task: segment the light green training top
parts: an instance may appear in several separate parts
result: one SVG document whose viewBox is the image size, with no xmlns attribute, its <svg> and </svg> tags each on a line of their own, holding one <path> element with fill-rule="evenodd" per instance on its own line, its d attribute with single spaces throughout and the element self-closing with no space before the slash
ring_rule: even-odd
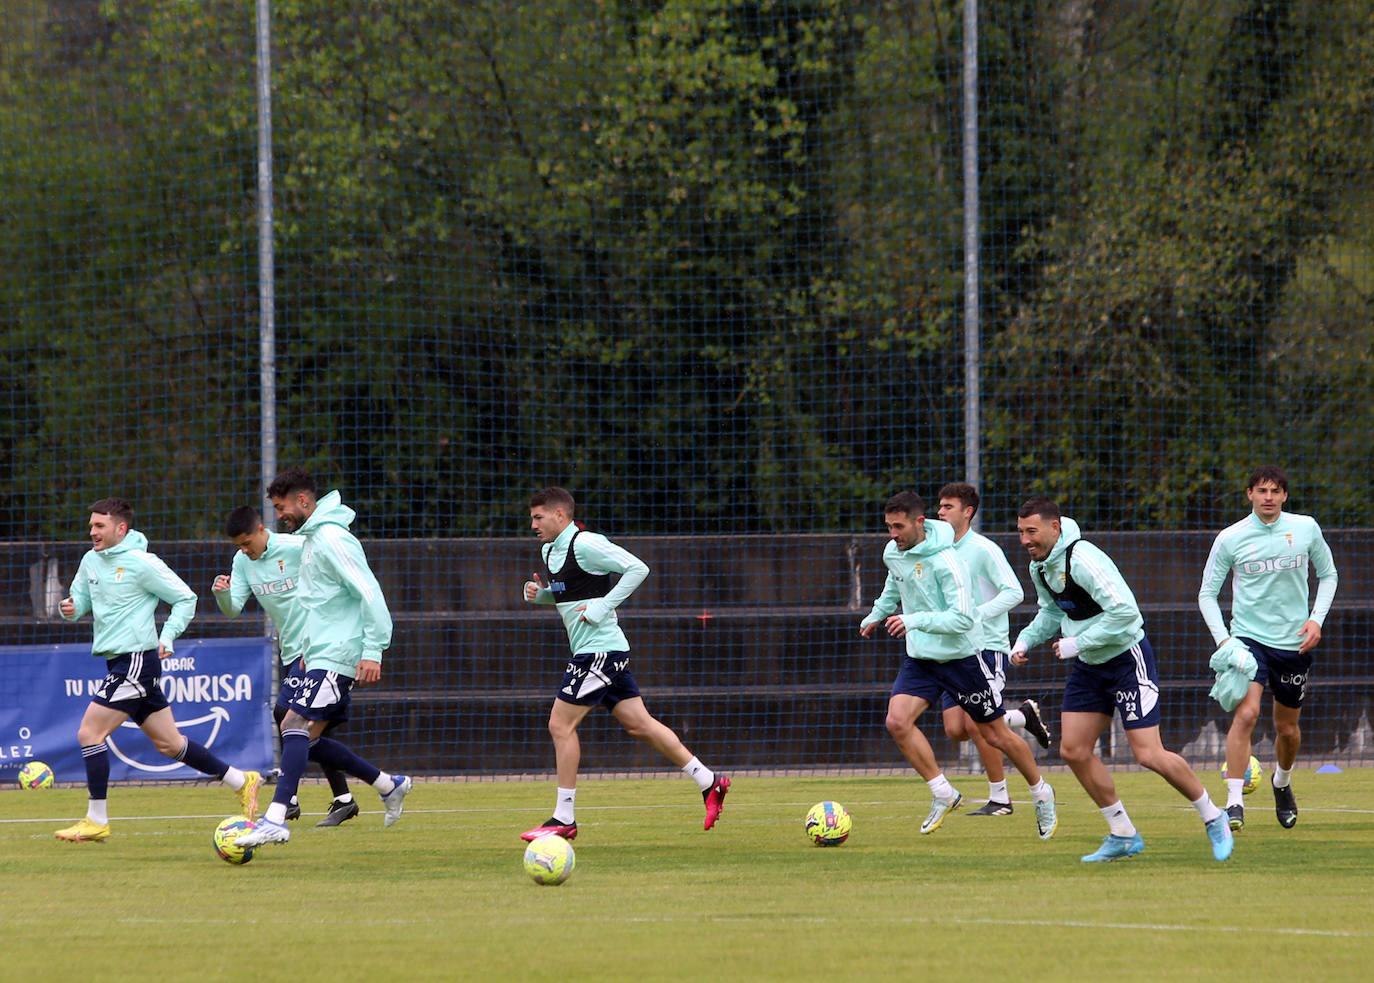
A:
<svg viewBox="0 0 1374 983">
<path fill-rule="evenodd" d="M 94 629 L 92 654 L 109 659 L 132 652 L 155 650 L 160 644 L 169 652 L 195 615 L 197 596 L 157 555 L 147 551 L 147 538 L 138 530 L 129 530 L 122 542 L 101 551 L 90 550 L 83 556 L 69 592 L 76 610 L 68 620 L 76 620 L 88 613 L 93 613 Z M 155 612 L 160 600 L 171 604 L 171 609 L 160 634 L 156 631 Z"/>
<path fill-rule="evenodd" d="M 1332 553 L 1317 522 L 1310 516 L 1282 511 L 1272 524 L 1266 524 L 1253 512 L 1217 535 L 1204 568 L 1197 603 L 1217 645 L 1229 636 L 1249 638 L 1279 650 L 1296 651 L 1300 645 L 1299 630 L 1308 619 L 1321 625 L 1328 614 L 1337 589 L 1338 576 Z M 1217 598 L 1229 572 L 1232 576 L 1231 626 L 1227 630 Z M 1317 598 L 1309 613 L 1309 566 L 1318 578 Z"/>
<path fill-rule="evenodd" d="M 390 646 L 393 624 L 381 587 L 369 566 L 361 544 L 348 528 L 357 514 L 342 504 L 337 490 L 319 499 L 316 509 L 298 531 L 305 541 L 301 555 L 296 600 L 305 610 L 300 649 L 308 669 L 329 669 L 354 679 L 359 661 L 382 661 L 382 652 Z"/>
<path fill-rule="evenodd" d="M 1024 593 L 1019 581 L 1001 548 L 989 538 L 971 529 L 954 542 L 955 548 L 969 573 L 982 632 L 982 649 L 1005 653 L 1009 650 L 1009 612 L 1024 600 Z"/>
<path fill-rule="evenodd" d="M 551 542 L 543 545 L 541 551 L 549 573 L 556 575 L 566 563 L 568 545 L 576 535 L 575 555 L 577 564 L 590 574 L 620 574 L 619 582 L 603 597 L 588 600 L 560 602 L 556 606 L 568 634 L 571 651 L 574 655 L 597 652 L 629 651 L 629 644 L 618 623 L 616 609 L 648 577 L 649 569 L 642 560 L 599 534 L 579 529 L 576 523 L 571 523 Z M 554 604 L 553 594 L 545 587 L 540 589 L 530 603 Z M 585 611 L 576 610 L 585 605 Z"/>
<path fill-rule="evenodd" d="M 229 590 L 213 592 L 220 609 L 227 617 L 234 618 L 240 614 L 249 597 L 254 595 L 277 629 L 282 665 L 288 665 L 301 656 L 306 612 L 297 602 L 300 562 L 305 540 L 299 535 L 268 532 L 267 548 L 256 561 L 239 549 L 233 557 Z"/>
<path fill-rule="evenodd" d="M 888 571 L 883 590 L 860 625 L 864 627 L 884 620 L 901 608 L 906 629 L 906 648 L 908 657 L 939 662 L 949 662 L 977 654 L 981 646 L 981 635 L 969 573 L 953 545 L 953 528 L 945 521 L 927 518 L 924 523 L 926 539 L 907 550 L 902 550 L 890 539 L 884 550 L 883 561 Z"/>
<path fill-rule="evenodd" d="M 1030 562 L 1031 579 L 1036 588 L 1039 612 L 1018 636 L 1013 648 L 1029 649 L 1060 634 L 1075 639 L 1079 648 L 1077 659 L 1089 665 L 1102 664 L 1127 651 L 1145 637 L 1142 615 L 1134 595 L 1110 557 L 1091 542 L 1083 541 L 1073 551 L 1070 568 L 1073 581 L 1082 587 L 1102 609 L 1101 613 L 1080 621 L 1067 618 L 1038 576 L 1042 572 L 1056 590 L 1062 591 L 1066 584 L 1064 554 L 1070 544 L 1082 538 L 1079 527 L 1071 518 L 1061 517 L 1061 536 L 1045 560 Z"/>
</svg>

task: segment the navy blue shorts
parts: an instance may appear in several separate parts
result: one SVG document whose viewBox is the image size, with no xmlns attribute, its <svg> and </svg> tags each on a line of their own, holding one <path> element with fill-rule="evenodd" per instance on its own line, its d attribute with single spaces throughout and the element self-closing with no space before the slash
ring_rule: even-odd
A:
<svg viewBox="0 0 1374 983">
<path fill-rule="evenodd" d="M 93 703 L 125 713 L 137 724 L 142 725 L 149 716 L 170 706 L 158 682 L 161 676 L 161 660 L 156 649 L 120 655 L 108 660 L 106 675 L 92 699 Z"/>
<path fill-rule="evenodd" d="M 1280 704 L 1293 709 L 1300 709 L 1304 701 L 1306 686 L 1313 659 L 1311 652 L 1300 654 L 1295 650 L 1283 650 L 1274 648 L 1245 637 L 1238 638 L 1250 651 L 1257 661 L 1257 670 L 1253 681 L 1269 688 L 1274 700 Z"/>
<path fill-rule="evenodd" d="M 560 700 L 577 705 L 588 706 L 604 705 L 608 709 L 613 709 L 620 701 L 641 696 L 636 683 L 629 670 L 629 652 L 578 653 L 568 662 L 556 696 Z"/>
<path fill-rule="evenodd" d="M 1147 637 L 1125 652 L 1102 664 L 1090 665 L 1076 659 L 1065 685 L 1063 712 L 1120 713 L 1124 729 L 1128 730 L 1159 726 L 1160 720 L 1160 691 L 1154 654 Z"/>
<path fill-rule="evenodd" d="M 300 684 L 291 694 L 285 708 L 309 720 L 340 723 L 348 719 L 351 702 L 351 691 L 354 680 L 335 671 L 323 669 L 311 669 L 304 672 Z"/>
<path fill-rule="evenodd" d="M 995 650 L 983 650 L 978 656 L 984 671 L 995 691 L 1000 701 L 1005 684 L 1006 672 L 1006 654 Z M 959 705 L 954 695 L 947 691 L 942 692 L 940 705 L 942 712 Z"/>
<path fill-rule="evenodd" d="M 987 723 L 1005 715 L 1000 696 L 1001 688 L 994 684 L 984 663 L 976 654 L 961 659 L 945 662 L 905 657 L 889 696 L 904 695 L 919 697 L 934 706 L 945 693 L 953 697 L 953 705 L 960 705 L 976 722 Z"/>
<path fill-rule="evenodd" d="M 303 683 L 305 679 L 306 672 L 303 660 L 299 658 L 283 668 L 276 704 L 278 707 L 287 708 L 291 705 L 292 698 Z"/>
</svg>

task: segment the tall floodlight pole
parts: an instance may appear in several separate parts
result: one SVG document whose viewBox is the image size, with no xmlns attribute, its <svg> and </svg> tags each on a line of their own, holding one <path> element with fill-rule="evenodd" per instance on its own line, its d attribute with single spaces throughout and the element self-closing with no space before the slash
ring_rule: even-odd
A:
<svg viewBox="0 0 1374 983">
<path fill-rule="evenodd" d="M 273 210 L 272 131 L 271 107 L 270 0 L 256 0 L 256 46 L 257 62 L 256 83 L 258 126 L 257 171 L 259 268 L 258 273 L 260 308 L 260 372 L 261 484 L 264 491 L 263 514 L 270 523 L 272 512 L 264 492 L 277 472 L 276 371 Z"/>
<path fill-rule="evenodd" d="M 965 438 L 965 475 L 968 482 L 981 488 L 981 335 L 979 296 L 979 214 L 977 94 L 978 20 L 976 0 L 964 0 L 962 74 L 963 114 L 964 310 Z M 973 527 L 980 528 L 980 514 L 974 514 Z"/>
</svg>

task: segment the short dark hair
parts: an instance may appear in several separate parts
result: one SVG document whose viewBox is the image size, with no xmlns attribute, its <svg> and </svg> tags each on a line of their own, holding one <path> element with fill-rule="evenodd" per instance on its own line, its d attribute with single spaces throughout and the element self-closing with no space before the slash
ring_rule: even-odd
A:
<svg viewBox="0 0 1374 983">
<path fill-rule="evenodd" d="M 278 474 L 267 488 L 267 494 L 269 498 L 286 498 L 297 492 L 306 491 L 311 495 L 317 497 L 318 493 L 315 481 L 311 475 L 302 469 L 296 468 L 288 468 Z"/>
<path fill-rule="evenodd" d="M 257 509 L 250 506 L 240 506 L 229 513 L 225 521 L 224 530 L 227 537 L 234 539 L 240 536 L 255 533 L 262 522 L 261 516 Z"/>
<path fill-rule="evenodd" d="M 556 509 L 561 507 L 571 516 L 575 514 L 576 503 L 571 493 L 562 487 L 556 486 L 549 486 L 533 493 L 529 500 L 529 508 L 545 506 Z"/>
<path fill-rule="evenodd" d="M 884 515 L 899 513 L 904 513 L 912 517 L 925 516 L 926 505 L 923 499 L 916 493 L 908 490 L 896 494 L 887 500 L 884 506 Z"/>
<path fill-rule="evenodd" d="M 1018 518 L 1028 518 L 1033 515 L 1038 515 L 1047 520 L 1061 520 L 1061 513 L 1057 504 L 1052 500 L 1046 497 L 1034 497 L 1023 503 L 1018 511 Z"/>
<path fill-rule="evenodd" d="M 1288 493 L 1288 477 L 1282 469 L 1274 465 L 1265 465 L 1256 468 L 1249 476 L 1246 487 L 1247 492 L 1253 489 L 1262 481 L 1270 481 L 1276 484 L 1283 492 Z"/>
<path fill-rule="evenodd" d="M 975 515 L 980 505 L 980 497 L 973 485 L 965 482 L 952 482 L 945 485 L 939 490 L 937 498 L 941 500 L 948 498 L 959 500 L 966 507 L 971 507 Z"/>
<path fill-rule="evenodd" d="M 108 497 L 98 500 L 90 506 L 90 512 L 109 516 L 117 521 L 121 521 L 131 528 L 134 522 L 134 513 L 130 504 L 120 498 Z"/>
</svg>

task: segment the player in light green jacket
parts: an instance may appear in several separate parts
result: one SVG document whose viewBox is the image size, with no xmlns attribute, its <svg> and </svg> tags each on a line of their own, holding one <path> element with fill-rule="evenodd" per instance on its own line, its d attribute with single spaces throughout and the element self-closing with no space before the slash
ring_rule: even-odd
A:
<svg viewBox="0 0 1374 983">
<path fill-rule="evenodd" d="M 218 779 L 239 794 L 242 812 L 252 819 L 256 814 L 260 773 L 239 770 L 181 734 L 160 685 L 161 659 L 172 657 L 175 643 L 194 615 L 197 595 L 158 557 L 147 550 L 147 537 L 132 528 L 133 509 L 121 499 L 105 498 L 92 505 L 89 526 L 92 549 L 83 556 L 69 595 L 59 605 L 63 618 L 74 621 L 90 612 L 94 622 L 92 655 L 106 659 L 106 676 L 83 716 L 77 735 L 86 769 L 89 799 L 86 817 L 54 835 L 68 842 L 100 841 L 109 838 L 107 802 L 109 763 L 106 741 L 124 721 L 132 718 L 161 754 Z M 155 613 L 160 601 L 173 607 L 160 633 L 156 630 Z"/>
<path fill-rule="evenodd" d="M 1000 546 L 971 527 L 980 504 L 980 495 L 971 484 L 953 481 L 939 489 L 938 517 L 952 526 L 955 550 L 968 570 L 982 636 L 979 658 L 999 695 L 1004 692 L 1009 651 L 1009 612 L 1024 601 L 1024 591 Z M 946 693 L 941 702 L 945 733 L 953 742 L 973 741 L 990 782 L 988 798 L 984 805 L 968 814 L 972 816 L 1001 816 L 1013 814 L 1002 754 L 985 741 L 971 717 Z M 1039 704 L 1031 698 L 1010 706 L 1005 699 L 1007 725 L 1030 732 L 1043 747 L 1049 748 L 1050 733 L 1041 718 Z"/>
<path fill-rule="evenodd" d="M 353 684 L 367 685 L 380 681 L 382 652 L 391 642 L 392 623 L 380 586 L 369 567 L 362 546 L 349 529 L 356 513 L 342 504 L 337 490 L 318 498 L 314 478 L 297 468 L 279 473 L 267 490 L 278 518 L 287 531 L 299 533 L 303 539 L 296 603 L 306 611 L 300 646 L 306 668 L 299 687 L 290 694 L 281 724 L 281 772 L 272 801 L 258 826 L 238 840 L 242 846 L 289 842 L 286 815 L 308 761 L 337 768 L 373 786 L 381 796 L 387 828 L 400 819 L 412 781 L 408 776 L 387 774 L 323 732 L 333 724 L 348 720 Z"/>
<path fill-rule="evenodd" d="M 1201 818 L 1216 861 L 1228 860 L 1235 842 L 1226 819 L 1184 758 L 1164 747 L 1160 734 L 1159 677 L 1137 600 L 1111 558 L 1097 546 L 1081 538 L 1078 526 L 1048 498 L 1033 498 L 1018 509 L 1019 539 L 1031 558 L 1030 577 L 1036 589 L 1040 612 L 1012 643 L 1012 664 L 1025 665 L 1029 649 L 1060 634 L 1052 646 L 1057 657 L 1072 664 L 1065 687 L 1060 729 L 1060 752 L 1109 825 L 1109 833 L 1096 852 L 1081 857 L 1087 863 L 1109 862 L 1141 853 L 1146 845 L 1118 797 L 1112 776 L 1096 752 L 1098 740 L 1119 713 L 1132 754 L 1140 765 L 1155 772 L 1191 802 Z"/>
<path fill-rule="evenodd" d="M 927 783 L 932 795 L 932 807 L 919 832 L 929 835 L 941 826 L 947 813 L 959 807 L 963 797 L 946 778 L 927 739 L 916 724 L 925 710 L 947 696 L 968 714 L 986 742 L 1010 759 L 1027 781 L 1034 802 L 1038 834 L 1043 841 L 1052 838 L 1059 824 L 1053 790 L 1042 778 L 1029 747 L 1007 725 L 999 687 L 978 655 L 982 636 L 968 573 L 953 544 L 953 530 L 946 522 L 926 518 L 924 501 L 914 491 L 895 494 L 884 506 L 884 519 L 890 538 L 882 556 L 888 572 L 883 591 L 859 626 L 861 637 L 869 638 L 880 623 L 891 637 L 906 639 L 906 653 L 889 695 L 886 726 L 903 755 Z"/>
<path fill-rule="evenodd" d="M 279 694 L 273 712 L 278 727 L 286 713 L 291 695 L 303 684 L 305 671 L 302 649 L 307 611 L 297 601 L 300 562 L 305 540 L 299 535 L 272 532 L 264 526 L 259 512 L 249 505 L 233 509 L 226 518 L 225 533 L 237 548 L 229 573 L 216 576 L 211 589 L 224 616 L 236 619 L 252 596 L 275 625 L 281 666 Z M 315 825 L 327 828 L 337 826 L 359 814 L 360 808 L 349 789 L 346 773 L 336 768 L 321 766 L 332 792 L 331 804 L 325 817 Z M 285 816 L 290 821 L 302 815 L 298 800 L 293 798 Z M 338 724 L 331 722 L 325 733 L 331 732 Z"/>
<path fill-rule="evenodd" d="M 1288 477 L 1279 467 L 1263 466 L 1249 476 L 1246 493 L 1253 511 L 1217 535 L 1205 567 L 1197 602 L 1218 647 L 1234 638 L 1256 659 L 1257 669 L 1244 700 L 1236 707 L 1227 738 L 1227 811 L 1233 831 L 1244 827 L 1243 784 L 1265 685 L 1272 691 L 1276 764 L 1271 782 L 1278 822 L 1284 829 L 1296 825 L 1298 813 L 1290 777 L 1300 745 L 1299 719 L 1316 647 L 1337 588 L 1338 576 L 1330 549 L 1313 517 L 1282 511 L 1288 496 Z M 1231 624 L 1228 631 L 1216 598 L 1229 574 L 1232 578 Z M 1318 579 L 1318 595 L 1309 613 L 1309 567 Z"/>
</svg>

